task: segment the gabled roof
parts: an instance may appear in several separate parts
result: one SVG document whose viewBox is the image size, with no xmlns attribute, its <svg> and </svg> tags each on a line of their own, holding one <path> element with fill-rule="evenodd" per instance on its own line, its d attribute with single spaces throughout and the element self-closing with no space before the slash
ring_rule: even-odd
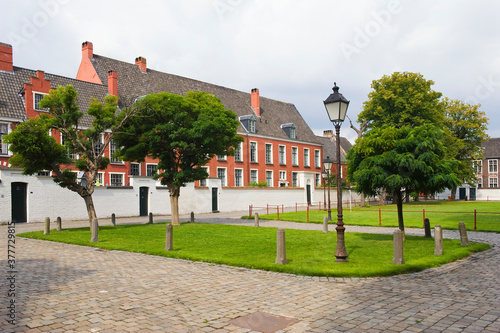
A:
<svg viewBox="0 0 500 333">
<path fill-rule="evenodd" d="M 23 98 L 21 94 L 24 93 L 24 83 L 30 83 L 30 77 L 36 77 L 36 71 L 18 67 L 14 67 L 12 73 L 0 71 L 0 117 L 10 118 L 23 120 L 25 116 L 25 108 L 23 104 Z M 72 84 L 78 93 L 77 99 L 80 111 L 85 112 L 89 107 L 92 97 L 96 98 L 102 102 L 108 93 L 106 86 L 87 82 L 74 79 L 46 73 L 44 73 L 44 78 L 50 81 L 51 88 L 57 88 L 59 85 L 64 86 Z"/>
<path fill-rule="evenodd" d="M 484 149 L 483 154 L 483 158 L 500 158 L 500 138 L 491 138 L 488 140 L 483 142 L 481 145 Z"/>
<path fill-rule="evenodd" d="M 260 117 L 255 113 L 251 106 L 251 94 L 220 86 L 196 80 L 157 71 L 148 68 L 146 74 L 136 65 L 94 54 L 90 60 L 101 81 L 106 85 L 108 70 L 114 70 L 118 75 L 118 94 L 122 101 L 131 101 L 140 96 L 164 91 L 179 94 L 184 94 L 189 91 L 204 91 L 214 95 L 222 101 L 227 109 L 231 109 L 239 117 L 253 115 L 257 120 L 255 134 L 289 140 L 286 134 L 279 126 L 285 123 L 294 123 L 296 127 L 297 140 L 318 144 L 316 137 L 293 104 L 260 97 Z M 247 133 L 241 123 L 237 131 L 241 133 Z"/>
<path fill-rule="evenodd" d="M 322 158 L 325 159 L 328 157 L 335 163 L 337 162 L 337 158 L 336 154 L 337 150 L 337 146 L 336 142 L 329 137 L 317 136 L 318 141 L 323 145 L 323 154 Z M 346 151 L 352 147 L 351 143 L 345 138 L 341 137 L 341 147 Z M 341 163 L 346 163 L 345 157 L 341 149 Z"/>
</svg>

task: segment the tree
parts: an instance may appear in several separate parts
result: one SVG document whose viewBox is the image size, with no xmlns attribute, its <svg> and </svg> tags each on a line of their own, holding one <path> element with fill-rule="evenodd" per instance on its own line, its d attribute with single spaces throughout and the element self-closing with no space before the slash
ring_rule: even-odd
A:
<svg viewBox="0 0 500 333">
<path fill-rule="evenodd" d="M 23 174 L 32 175 L 42 171 L 53 171 L 53 180 L 61 186 L 79 194 L 85 201 L 89 218 L 90 228 L 93 219 L 97 217 L 92 197 L 99 170 L 105 169 L 109 163 L 109 159 L 104 154 L 106 148 L 114 137 L 116 131 L 122 127 L 133 112 L 129 109 L 118 112 L 118 97 L 110 95 L 105 97 L 104 104 L 94 98 L 86 114 L 80 111 L 77 102 L 77 93 L 71 84 L 51 91 L 40 103 L 40 107 L 48 109 L 48 113 L 28 120 L 18 125 L 6 138 L 14 155 L 10 160 L 11 165 L 23 168 Z M 74 162 L 77 169 L 85 172 L 88 180 L 86 184 L 79 182 L 76 174 L 70 164 Z M 55 138 L 48 132 L 61 133 L 64 139 L 64 145 L 57 142 Z M 90 125 L 82 128 L 84 117 L 89 117 Z M 79 156 L 75 161 L 69 156 Z M 102 134 L 107 133 L 101 142 Z"/>
<path fill-rule="evenodd" d="M 459 100 L 452 100 L 446 97 L 442 102 L 444 106 L 445 114 L 445 126 L 451 133 L 451 137 L 447 139 L 448 154 L 458 161 L 458 170 L 456 176 L 464 182 L 471 184 L 475 184 L 477 180 L 473 167 L 472 162 L 481 158 L 482 154 L 481 143 L 489 138 L 486 133 L 488 120 L 484 112 L 479 110 L 480 105 L 473 105 L 465 103 Z M 456 192 L 456 186 L 451 189 L 451 196 L 454 201 Z"/>
<path fill-rule="evenodd" d="M 362 138 L 364 132 L 367 128 L 368 122 L 366 119 L 361 123 L 359 129 L 354 126 L 350 118 L 348 117 L 349 118 L 350 126 L 357 134 L 358 136 L 358 138 Z M 365 197 L 364 193 L 361 193 L 361 201 L 360 206 L 362 207 L 366 207 L 365 198 Z"/>
<path fill-rule="evenodd" d="M 452 159 L 446 159 L 446 151 L 442 142 L 444 135 L 443 127 L 444 117 L 444 110 L 439 101 L 441 94 L 431 89 L 432 81 L 425 80 L 422 75 L 408 72 L 400 73 L 396 72 L 390 76 L 384 76 L 379 80 L 372 83 L 373 90 L 369 95 L 369 100 L 365 102 L 363 111 L 359 114 L 358 122 L 368 121 L 367 130 L 362 138 L 358 138 L 355 144 L 347 154 L 349 181 L 356 183 L 356 190 L 367 195 L 376 195 L 385 190 L 394 196 L 397 206 L 399 227 L 404 233 L 403 206 L 403 193 L 415 192 L 429 194 L 457 184 L 460 180 L 455 176 L 456 164 Z"/>
<path fill-rule="evenodd" d="M 153 177 L 169 188 L 173 225 L 179 225 L 178 199 L 180 195 L 180 189 L 188 183 L 197 180 L 205 179 L 209 176 L 202 167 L 216 155 L 234 155 L 234 147 L 244 139 L 237 134 L 238 123 L 235 112 L 226 109 L 218 98 L 205 92 L 188 92 L 185 96 L 164 92 L 148 95 L 138 100 L 136 106 L 137 112 L 115 137 L 116 141 L 121 148 L 119 152 L 123 159 L 133 161 L 144 161 L 145 157 L 149 155 L 159 160 L 157 169 L 158 173 Z"/>
</svg>

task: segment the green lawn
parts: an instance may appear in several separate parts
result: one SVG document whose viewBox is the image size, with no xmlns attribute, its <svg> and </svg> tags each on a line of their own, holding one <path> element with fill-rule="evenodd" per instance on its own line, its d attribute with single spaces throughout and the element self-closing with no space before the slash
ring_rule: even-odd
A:
<svg viewBox="0 0 500 333">
<path fill-rule="evenodd" d="M 359 233 L 346 233 L 345 238 L 346 248 L 349 255 L 347 263 L 335 263 L 336 234 L 332 231 L 326 234 L 320 231 L 286 230 L 286 248 L 289 265 L 275 265 L 276 253 L 276 228 L 256 228 L 252 227 L 196 223 L 186 223 L 174 227 L 173 240 L 174 251 L 164 251 L 165 241 L 165 223 L 153 224 L 106 226 L 100 226 L 98 243 L 90 243 L 91 234 L 88 228 L 66 229 L 60 232 L 52 229 L 50 235 L 45 236 L 42 231 L 24 233 L 17 236 L 102 248 L 110 250 L 119 250 L 200 261 L 303 275 L 322 276 L 354 277 L 385 276 L 418 271 L 431 267 L 435 267 L 467 256 L 471 253 L 485 250 L 489 248 L 488 244 L 471 243 L 469 247 L 462 247 L 458 240 L 444 240 L 445 255 L 441 256 L 434 256 L 434 240 L 421 237 L 407 236 L 404 246 L 405 265 L 392 265 L 393 251 L 392 235 L 363 234 Z"/>
<path fill-rule="evenodd" d="M 403 210 L 405 227 L 423 228 L 423 210 L 425 210 L 425 217 L 429 218 L 431 229 L 437 224 L 441 225 L 443 229 L 458 229 L 458 222 L 463 221 L 466 225 L 467 230 L 474 230 L 474 210 L 476 210 L 476 221 L 477 231 L 481 231 L 500 232 L 500 202 L 458 201 L 435 201 L 431 202 L 413 202 L 404 204 Z M 349 207 L 344 207 L 343 211 L 344 217 L 344 221 L 345 225 L 379 226 L 379 207 L 381 210 L 381 225 L 384 227 L 398 227 L 396 205 L 386 205 L 384 206 L 373 206 L 365 208 L 355 207 L 350 211 Z M 279 213 L 279 219 L 284 221 L 307 222 L 307 211 L 300 211 L 296 213 Z M 309 221 L 313 223 L 323 223 L 323 218 L 328 213 L 322 210 L 320 211 L 315 207 L 311 207 L 309 214 Z M 266 215 L 260 215 L 261 219 L 277 220 L 277 213 Z M 332 223 L 336 223 L 337 215 L 336 206 L 332 208 Z M 484 212 L 496 213 L 498 214 L 487 214 Z"/>
</svg>

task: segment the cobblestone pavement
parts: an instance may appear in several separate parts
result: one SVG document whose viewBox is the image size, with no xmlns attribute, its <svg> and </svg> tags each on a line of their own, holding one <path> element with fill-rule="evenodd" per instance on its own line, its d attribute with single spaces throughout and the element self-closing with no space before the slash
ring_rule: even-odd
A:
<svg viewBox="0 0 500 333">
<path fill-rule="evenodd" d="M 298 322 L 278 332 L 500 332 L 500 236 L 496 234 L 469 232 L 469 240 L 490 242 L 493 249 L 447 265 L 413 274 L 382 278 L 350 279 L 308 277 L 246 269 L 116 251 L 106 251 L 80 246 L 17 238 L 15 246 L 16 270 L 14 284 L 9 278 L 7 258 L 7 225 L 0 227 L 2 243 L 0 269 L 3 273 L 1 285 L 0 332 L 255 332 L 231 324 L 231 320 L 258 311 L 297 319 Z M 252 224 L 254 222 L 228 219 L 229 214 L 199 216 L 196 220 L 217 223 Z M 43 223 L 16 224 L 16 232 L 43 229 Z M 392 233 L 394 229 L 350 227 L 346 231 L 385 232 Z M 15 300 L 16 325 L 7 323 L 11 298 Z M 322 228 L 318 225 L 286 223 L 287 228 Z M 283 226 L 283 221 L 261 221 L 261 226 Z M 64 223 L 64 227 L 88 225 L 88 221 Z M 15 287 L 15 297 L 6 297 L 9 287 Z M 119 223 L 130 223 L 140 221 L 135 219 L 119 219 Z M 445 237 L 457 237 L 459 232 L 445 232 Z M 422 230 L 408 230 L 407 234 L 422 234 Z M 108 224 L 110 220 L 100 220 L 101 224 Z"/>
</svg>

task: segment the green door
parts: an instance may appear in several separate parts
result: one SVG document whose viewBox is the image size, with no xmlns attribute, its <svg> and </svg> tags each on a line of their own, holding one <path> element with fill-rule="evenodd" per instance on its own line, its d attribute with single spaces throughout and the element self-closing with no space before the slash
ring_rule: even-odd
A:
<svg viewBox="0 0 500 333">
<path fill-rule="evenodd" d="M 217 199 L 218 192 L 218 188 L 212 188 L 212 212 L 216 213 L 217 211 L 218 213 L 218 197 Z"/>
<path fill-rule="evenodd" d="M 140 187 L 140 216 L 147 216 L 148 214 L 148 194 L 149 188 L 147 187 Z"/>
<path fill-rule="evenodd" d="M 12 213 L 12 222 L 16 223 L 23 222 L 27 222 L 27 183 L 17 182 L 11 183 Z"/>
<path fill-rule="evenodd" d="M 307 197 L 307 202 L 309 206 L 311 203 L 311 185 L 307 184 L 309 185 L 306 185 Z"/>
</svg>

